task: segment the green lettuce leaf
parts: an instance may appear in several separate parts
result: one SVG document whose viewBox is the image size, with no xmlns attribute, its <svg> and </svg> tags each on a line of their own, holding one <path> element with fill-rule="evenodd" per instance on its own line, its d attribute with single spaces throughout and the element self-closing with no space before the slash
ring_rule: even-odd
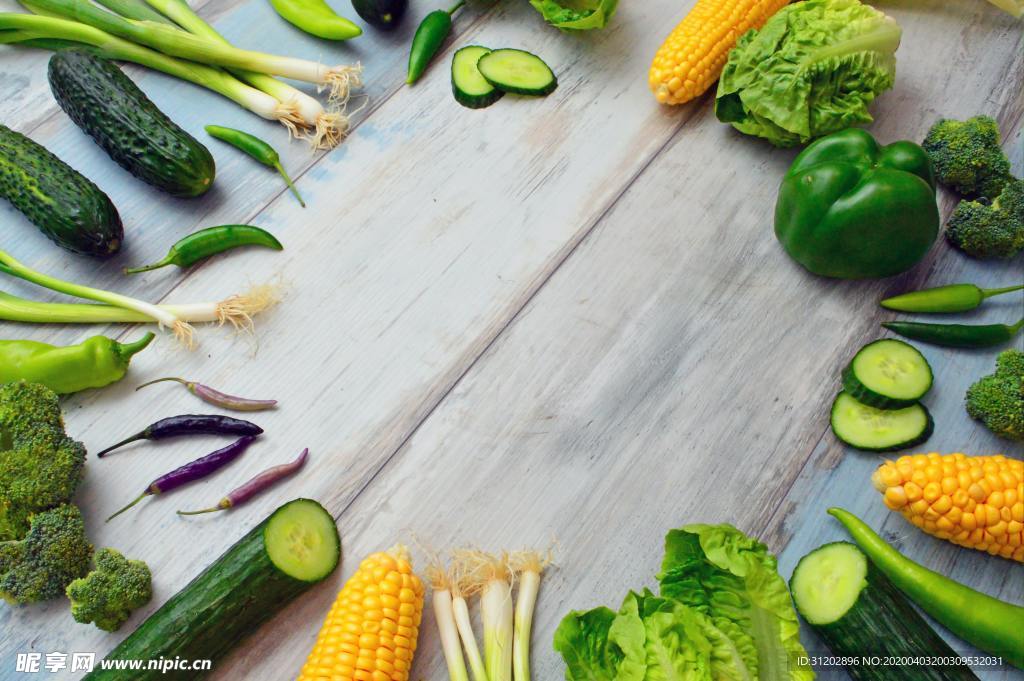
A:
<svg viewBox="0 0 1024 681">
<path fill-rule="evenodd" d="M 602 607 L 587 611 L 571 611 L 561 622 L 554 635 L 554 649 L 562 655 L 566 665 L 566 681 L 643 681 L 645 668 L 644 659 L 644 626 L 640 619 L 636 602 L 628 596 L 619 614 L 608 608 Z"/>
<path fill-rule="evenodd" d="M 789 5 L 770 18 L 760 30 L 753 29 L 744 34 L 730 53 L 718 85 L 715 108 L 718 119 L 731 124 L 743 133 L 765 138 L 777 146 L 793 146 L 854 125 L 869 123 L 873 120 L 867 108 L 877 95 L 893 86 L 895 75 L 895 53 L 901 39 L 901 30 L 892 18 L 856 0 L 807 0 Z"/>
<path fill-rule="evenodd" d="M 728 525 L 691 525 L 668 533 L 666 539 L 666 550 L 659 579 L 661 595 L 679 602 L 710 620 L 711 624 L 731 641 L 750 678 L 762 681 L 808 681 L 814 678 L 813 670 L 797 661 L 806 653 L 799 640 L 799 623 L 784 580 L 778 574 L 776 560 L 761 543 Z"/>
<path fill-rule="evenodd" d="M 710 618 L 674 599 L 658 597 L 646 590 L 642 595 L 630 594 L 639 602 L 644 626 L 647 672 L 643 681 L 757 681 L 748 672 L 738 651 L 730 639 L 711 622 Z"/>
<path fill-rule="evenodd" d="M 618 0 L 530 0 L 532 6 L 539 11 L 549 23 L 561 29 L 576 30 L 601 29 L 611 20 L 615 13 Z"/>
</svg>

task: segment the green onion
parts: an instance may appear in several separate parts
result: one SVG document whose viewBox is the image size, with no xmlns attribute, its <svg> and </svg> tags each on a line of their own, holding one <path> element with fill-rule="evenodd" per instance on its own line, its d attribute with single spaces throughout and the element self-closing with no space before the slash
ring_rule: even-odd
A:
<svg viewBox="0 0 1024 681">
<path fill-rule="evenodd" d="M 4 251 L 0 251 L 0 271 L 61 293 L 135 311 L 148 316 L 151 320 L 156 321 L 161 328 L 166 327 L 172 330 L 175 336 L 190 348 L 194 345 L 192 337 L 193 331 L 192 327 L 172 313 L 155 305 L 123 295 L 66 281 L 35 271 L 21 263 Z"/>
<path fill-rule="evenodd" d="M 450 583 L 452 598 L 453 612 L 457 628 L 474 681 L 489 681 L 473 628 L 468 604 L 466 599 L 478 592 L 479 586 L 475 581 L 474 576 L 468 572 L 464 557 L 457 553 L 453 562 Z"/>
<path fill-rule="evenodd" d="M 470 681 L 460 645 L 459 634 L 454 613 L 450 573 L 435 559 L 427 568 L 426 575 L 431 584 L 433 605 L 436 622 L 450 681 Z"/>
<path fill-rule="evenodd" d="M 530 681 L 530 642 L 534 612 L 543 570 L 550 564 L 550 558 L 534 551 L 523 551 L 512 555 L 510 561 L 518 576 L 518 592 L 515 609 L 513 647 L 513 673 L 514 681 Z"/>
<path fill-rule="evenodd" d="M 242 80 L 277 99 L 281 104 L 281 120 L 291 122 L 289 130 L 300 137 L 304 137 L 295 128 L 296 124 L 315 129 L 313 137 L 307 137 L 315 148 L 331 148 L 341 141 L 348 129 L 348 118 L 340 111 L 327 112 L 319 101 L 294 87 L 277 79 L 262 73 L 241 69 L 231 69 L 232 73 Z M 161 16 L 171 20 L 193 35 L 226 45 L 231 45 L 221 34 L 193 11 L 184 0 L 135 0 L 147 8 L 159 11 Z"/>
<path fill-rule="evenodd" d="M 463 551 L 461 555 L 475 577 L 480 588 L 481 608 L 484 633 L 484 661 L 488 681 L 512 681 L 513 630 L 514 614 L 511 583 L 512 575 L 507 556 L 494 556 L 478 551 Z"/>
<path fill-rule="evenodd" d="M 102 324 L 109 323 L 151 323 L 155 320 L 147 314 L 138 311 L 105 304 L 83 303 L 59 303 L 31 301 L 0 291 L 0 320 L 24 323 Z M 264 285 L 256 287 L 247 293 L 234 295 L 220 302 L 177 305 L 172 304 L 156 306 L 185 322 L 194 323 L 229 323 L 237 329 L 251 330 L 253 316 L 269 308 L 277 302 L 277 294 L 274 286 Z"/>
<path fill-rule="evenodd" d="M 152 48 L 173 56 L 218 66 L 241 69 L 291 78 L 331 88 L 331 100 L 346 100 L 351 87 L 360 85 L 359 67 L 344 66 L 326 67 L 316 62 L 241 49 L 187 33 L 175 28 L 152 22 L 141 22 L 124 18 L 94 5 L 88 0 L 22 0 L 22 4 L 33 11 L 62 16 Z M 0 28 L 25 28 L 16 24 L 7 26 L 0 20 Z"/>
<path fill-rule="evenodd" d="M 276 110 L 279 103 L 273 97 L 241 82 L 229 74 L 219 69 L 174 58 L 122 39 L 95 28 L 60 18 L 14 13 L 0 13 L 0 30 L 0 43 L 19 43 L 34 47 L 53 50 L 77 44 L 90 46 L 103 56 L 111 59 L 136 63 L 212 90 L 230 99 L 249 111 L 269 120 L 277 120 Z"/>
</svg>

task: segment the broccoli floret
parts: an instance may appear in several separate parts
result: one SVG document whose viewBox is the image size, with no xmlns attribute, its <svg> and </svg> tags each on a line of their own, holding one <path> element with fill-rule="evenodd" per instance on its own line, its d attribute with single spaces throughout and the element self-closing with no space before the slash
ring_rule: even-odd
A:
<svg viewBox="0 0 1024 681">
<path fill-rule="evenodd" d="M 922 145 L 932 161 L 938 181 L 965 196 L 996 197 L 1010 178 L 1010 164 L 1000 145 L 1000 134 L 996 121 L 988 116 L 977 116 L 964 121 L 941 119 L 931 127 Z"/>
<path fill-rule="evenodd" d="M 968 255 L 978 258 L 1011 258 L 1024 248 L 1024 179 L 1009 181 L 995 200 L 989 204 L 976 201 L 962 201 L 956 208 L 947 224 L 946 235 L 951 244 Z"/>
<path fill-rule="evenodd" d="M 1024 441 L 1024 352 L 1013 349 L 1005 351 L 998 356 L 995 373 L 981 378 L 968 389 L 966 397 L 966 406 L 968 414 L 973 418 L 980 420 L 999 437 L 1020 441 Z"/>
<path fill-rule="evenodd" d="M 28 533 L 23 540 L 0 542 L 0 597 L 13 604 L 29 603 L 51 599 L 63 595 L 68 584 L 89 570 L 93 549 L 86 536 L 82 517 L 78 508 L 72 505 L 63 505 L 54 509 L 38 513 L 32 516 Z"/>
<path fill-rule="evenodd" d="M 71 613 L 76 621 L 85 624 L 92 622 L 100 629 L 110 632 L 116 631 L 129 617 L 132 611 L 148 603 L 152 595 L 151 572 L 144 561 L 127 559 L 115 549 L 105 548 L 97 552 L 95 558 L 95 568 L 84 577 L 75 580 L 68 585 L 66 592 L 71 602 Z"/>
<path fill-rule="evenodd" d="M 41 385 L 19 382 L 0 386 L 0 542 L 21 539 L 28 532 L 31 515 L 69 502 L 82 478 L 86 452 L 82 444 L 65 435 L 61 412 L 56 394 Z"/>
</svg>

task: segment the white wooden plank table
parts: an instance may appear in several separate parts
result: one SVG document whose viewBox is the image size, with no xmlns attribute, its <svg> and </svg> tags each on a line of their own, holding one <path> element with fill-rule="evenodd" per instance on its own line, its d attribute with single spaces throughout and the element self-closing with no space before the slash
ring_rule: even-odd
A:
<svg viewBox="0 0 1024 681">
<path fill-rule="evenodd" d="M 666 530 L 691 522 L 730 522 L 770 543 L 787 578 L 800 554 L 842 534 L 823 509 L 841 503 L 898 539 L 907 554 L 1001 598 L 1024 603 L 1020 566 L 931 539 L 885 511 L 867 479 L 879 458 L 845 450 L 827 433 L 827 410 L 841 365 L 858 346 L 878 336 L 879 297 L 910 287 L 962 281 L 995 286 L 1021 277 L 1021 262 L 974 264 L 940 242 L 918 268 L 891 280 L 857 283 L 813 279 L 788 259 L 772 237 L 771 214 L 778 182 L 794 154 L 736 134 L 715 120 L 708 99 L 676 109 L 657 107 L 646 88 L 646 69 L 653 51 L 689 3 L 655 0 L 625 5 L 609 28 L 576 36 L 550 30 L 524 0 L 472 8 L 455 22 L 455 36 L 421 84 L 403 86 L 407 40 L 432 3 L 414 2 L 403 27 L 390 36 L 372 31 L 350 45 L 327 45 L 284 24 L 262 0 L 197 4 L 233 42 L 331 62 L 362 61 L 369 99 L 347 141 L 331 153 L 312 155 L 278 129 L 210 93 L 131 66 L 128 71 L 162 108 L 198 138 L 209 121 L 244 128 L 275 142 L 310 205 L 303 211 L 271 173 L 212 140 L 219 176 L 214 192 L 194 201 L 167 199 L 118 168 L 57 109 L 45 83 L 46 53 L 4 49 L 0 61 L 0 121 L 33 137 L 99 183 L 120 208 L 129 233 L 124 256 L 104 265 L 63 254 L 7 205 L 0 207 L 11 251 L 34 266 L 155 300 L 211 301 L 269 279 L 284 286 L 284 303 L 258 320 L 258 341 L 203 329 L 199 351 L 187 354 L 167 338 L 137 357 L 125 382 L 66 400 L 69 430 L 93 451 L 167 414 L 210 410 L 171 386 L 131 392 L 143 380 L 174 372 L 243 394 L 278 398 L 282 408 L 257 418 L 268 434 L 232 469 L 165 499 L 149 500 L 108 525 L 101 521 L 153 477 L 214 447 L 213 439 L 152 445 L 89 464 L 79 499 L 94 542 L 146 560 L 154 570 L 156 597 L 114 636 L 72 622 L 64 602 L 0 610 L 0 679 L 14 679 L 15 652 L 106 651 L 281 501 L 301 495 L 318 499 L 338 517 L 346 558 L 341 571 L 287 608 L 219 666 L 213 679 L 289 679 L 297 673 L 336 591 L 364 554 L 415 537 L 439 549 L 472 543 L 495 549 L 559 542 L 559 567 L 544 583 L 535 629 L 535 677 L 547 681 L 563 675 L 550 638 L 565 611 L 619 602 L 628 589 L 652 584 Z M 904 28 L 896 87 L 873 106 L 879 140 L 920 139 L 935 117 L 986 113 L 999 119 L 1016 172 L 1024 172 L 1024 39 L 1021 26 L 980 0 L 884 5 Z M 454 48 L 470 43 L 522 47 L 541 54 L 559 73 L 560 89 L 542 101 L 507 99 L 485 111 L 466 111 L 452 101 L 446 65 Z M 928 403 L 939 425 L 928 446 L 947 451 L 1023 453 L 970 421 L 960 404 L 967 385 L 992 368 L 994 354 L 924 349 L 937 375 Z M 169 269 L 125 280 L 119 267 L 158 258 L 175 239 L 205 225 L 247 221 L 269 228 L 286 244 L 284 253 L 236 253 L 184 273 Z M 257 470 L 292 456 L 305 445 L 312 450 L 307 471 L 249 505 L 225 515 L 181 520 L 172 511 L 209 503 Z M 32 328 L 4 323 L 3 336 L 69 343 L 99 332 L 132 337 L 137 328 Z M 440 650 L 427 613 L 413 679 L 445 679 Z M 967 319 L 1000 321 L 1020 312 L 1021 299 L 1008 296 Z M 5 281 L 5 290 L 39 297 L 39 291 Z M 979 669 L 983 679 L 1011 679 L 1013 673 Z"/>
</svg>

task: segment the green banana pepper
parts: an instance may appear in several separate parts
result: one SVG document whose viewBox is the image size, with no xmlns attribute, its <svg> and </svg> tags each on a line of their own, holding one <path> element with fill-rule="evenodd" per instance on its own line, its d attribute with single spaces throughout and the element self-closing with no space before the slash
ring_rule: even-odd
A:
<svg viewBox="0 0 1024 681">
<path fill-rule="evenodd" d="M 323 0 L 270 0 L 270 4 L 280 16 L 300 29 L 312 35 L 325 39 L 342 41 L 357 37 L 362 34 L 362 29 L 355 23 L 339 15 Z"/>
<path fill-rule="evenodd" d="M 127 372 L 132 356 L 147 347 L 155 336 L 151 331 L 133 343 L 122 344 L 103 336 L 94 336 L 77 345 L 62 347 L 29 340 L 14 340 L 0 341 L 0 384 L 23 380 L 44 385 L 58 394 L 68 394 L 91 388 L 99 388 L 122 379 Z"/>
<path fill-rule="evenodd" d="M 865 130 L 850 128 L 827 136 L 811 144 L 798 155 L 783 179 L 775 211 L 775 234 L 789 255 L 812 273 L 828 277 L 851 279 L 888 277 L 906 271 L 922 259 L 938 236 L 939 221 L 933 172 L 929 158 L 919 145 L 904 140 L 881 147 Z"/>
</svg>

